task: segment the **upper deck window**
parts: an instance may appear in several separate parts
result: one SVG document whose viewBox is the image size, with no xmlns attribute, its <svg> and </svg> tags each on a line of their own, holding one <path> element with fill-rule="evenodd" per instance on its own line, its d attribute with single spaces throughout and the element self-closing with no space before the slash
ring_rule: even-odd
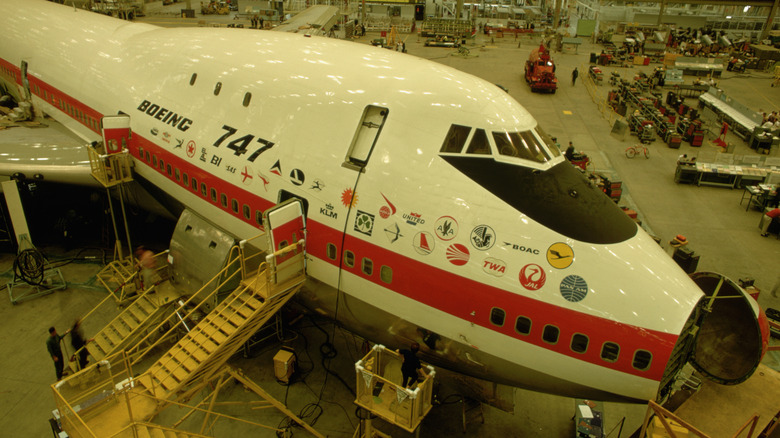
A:
<svg viewBox="0 0 780 438">
<path fill-rule="evenodd" d="M 461 153 L 470 132 L 472 128 L 453 124 L 446 136 L 440 152 L 445 153 Z"/>
<path fill-rule="evenodd" d="M 493 132 L 493 137 L 500 155 L 520 158 L 536 162 L 543 163 L 551 159 L 549 153 L 543 145 L 541 140 L 536 137 L 531 130 L 522 132 Z"/>
</svg>

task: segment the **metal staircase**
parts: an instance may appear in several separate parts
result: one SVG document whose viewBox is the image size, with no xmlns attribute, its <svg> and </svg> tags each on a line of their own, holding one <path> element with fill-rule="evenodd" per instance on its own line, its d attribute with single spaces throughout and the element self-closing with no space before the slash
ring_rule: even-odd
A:
<svg viewBox="0 0 780 438">
<path fill-rule="evenodd" d="M 169 301 L 160 305 L 158 297 L 154 294 L 147 293 L 140 296 L 134 301 L 121 313 L 98 333 L 94 337 L 94 342 L 87 343 L 87 348 L 91 356 L 98 361 L 118 351 L 127 349 L 138 342 L 140 338 L 144 336 L 149 329 L 169 316 L 169 310 L 173 303 Z"/>
<path fill-rule="evenodd" d="M 201 435 L 163 427 L 158 425 L 147 423 L 135 423 L 127 429 L 125 434 L 117 435 L 117 438 L 125 436 L 129 438 L 210 438 L 206 435 Z"/>
<path fill-rule="evenodd" d="M 167 398 L 171 395 L 180 391 L 195 380 L 208 379 L 219 370 L 229 358 L 269 319 L 299 290 L 303 283 L 303 277 L 276 288 L 269 280 L 267 270 L 263 270 L 253 278 L 244 279 L 238 288 L 227 297 L 194 328 L 137 380 L 156 398 Z"/>
</svg>

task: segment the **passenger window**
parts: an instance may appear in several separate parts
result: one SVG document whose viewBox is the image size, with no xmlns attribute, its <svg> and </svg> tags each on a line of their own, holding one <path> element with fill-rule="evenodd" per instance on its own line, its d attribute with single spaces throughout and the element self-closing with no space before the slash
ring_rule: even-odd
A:
<svg viewBox="0 0 780 438">
<path fill-rule="evenodd" d="M 572 336 L 570 347 L 574 352 L 581 353 L 586 353 L 589 341 L 588 337 L 582 334 L 577 333 Z"/>
<path fill-rule="evenodd" d="M 244 96 L 243 102 L 243 106 L 247 108 L 251 100 L 252 95 L 248 92 L 246 92 Z"/>
<path fill-rule="evenodd" d="M 162 171 L 164 171 L 165 167 L 165 164 L 162 158 L 160 158 L 159 161 L 159 169 Z"/>
<path fill-rule="evenodd" d="M 221 195 L 220 193 L 220 203 L 223 208 L 227 208 L 228 203 L 228 199 L 226 194 L 222 193 Z M 216 194 L 216 189 L 212 189 L 212 199 L 216 200 L 214 198 Z"/>
<path fill-rule="evenodd" d="M 361 262 L 361 269 L 363 273 L 369 276 L 371 276 L 373 272 L 373 264 L 372 260 L 367 258 L 363 258 Z"/>
<path fill-rule="evenodd" d="M 336 246 L 332 243 L 328 243 L 326 246 L 326 253 L 328 258 L 332 260 L 336 260 L 337 252 Z"/>
<path fill-rule="evenodd" d="M 217 82 L 214 89 L 214 94 L 215 96 L 219 95 L 219 94 L 221 90 L 222 84 L 221 82 Z"/>
<path fill-rule="evenodd" d="M 170 177 L 172 174 L 172 166 L 169 164 L 167 164 L 166 167 L 166 172 Z"/>
<path fill-rule="evenodd" d="M 148 163 L 150 160 L 150 155 L 149 151 L 146 151 L 145 154 L 145 159 Z"/>
<path fill-rule="evenodd" d="M 542 339 L 546 342 L 551 344 L 555 344 L 558 342 L 558 338 L 560 333 L 559 329 L 555 326 L 551 325 L 547 325 L 544 327 Z"/>
<path fill-rule="evenodd" d="M 211 188 L 210 193 L 210 197 L 212 202 L 217 202 L 217 192 L 216 188 Z M 225 197 L 225 201 L 224 206 L 228 205 L 227 204 L 226 199 Z"/>
<path fill-rule="evenodd" d="M 259 210 L 256 210 L 255 215 L 255 221 L 258 225 L 262 226 L 263 224 L 263 212 Z"/>
<path fill-rule="evenodd" d="M 143 147 L 139 147 L 139 156 L 142 160 L 144 156 L 144 151 Z"/>
<path fill-rule="evenodd" d="M 198 182 L 196 178 L 194 177 L 192 177 L 191 182 L 191 187 L 193 191 L 197 192 L 198 188 Z"/>
<path fill-rule="evenodd" d="M 461 153 L 463 147 L 472 128 L 453 124 L 446 136 L 440 152 L 445 153 Z"/>
<path fill-rule="evenodd" d="M 531 320 L 528 318 L 523 316 L 519 316 L 516 320 L 515 325 L 515 331 L 520 334 L 527 335 L 530 333 L 532 324 Z"/>
<path fill-rule="evenodd" d="M 500 327 L 504 325 L 506 313 L 503 309 L 493 307 L 491 310 L 490 317 L 490 321 L 492 324 Z"/>
<path fill-rule="evenodd" d="M 239 209 L 239 202 L 235 199 L 231 199 L 231 209 L 234 213 L 238 213 Z"/>
<path fill-rule="evenodd" d="M 619 356 L 620 348 L 618 344 L 611 342 L 605 342 L 602 347 L 601 354 L 602 359 L 608 362 L 616 362 Z"/>
<path fill-rule="evenodd" d="M 174 174 L 175 172 L 175 178 L 177 181 L 181 181 L 181 173 L 179 169 L 180 168 L 176 168 Z"/>
<path fill-rule="evenodd" d="M 185 171 L 182 176 L 182 181 L 184 186 L 189 186 L 189 177 L 187 173 Z"/>
<path fill-rule="evenodd" d="M 243 207 L 243 215 L 246 220 L 249 220 L 251 217 L 251 209 L 248 205 L 244 204 Z"/>
<path fill-rule="evenodd" d="M 205 183 L 201 183 L 201 192 L 202 196 L 207 197 L 208 195 L 208 189 Z"/>
<path fill-rule="evenodd" d="M 652 354 L 648 351 L 644 350 L 637 350 L 634 355 L 632 366 L 637 369 L 643 371 L 649 369 L 651 362 L 652 358 Z"/>
<path fill-rule="evenodd" d="M 393 271 L 391 267 L 383 265 L 380 270 L 380 278 L 383 282 L 388 284 L 392 283 L 392 281 Z"/>
<path fill-rule="evenodd" d="M 193 86 L 196 81 L 197 77 L 197 73 L 193 73 L 190 80 L 190 85 Z"/>
<path fill-rule="evenodd" d="M 491 153 L 490 147 L 486 133 L 483 129 L 477 129 L 469 145 L 467 152 L 469 154 L 486 155 L 490 155 Z"/>
<path fill-rule="evenodd" d="M 158 161 L 156 155 L 154 155 L 153 158 L 153 167 L 157 167 L 158 163 Z"/>
<path fill-rule="evenodd" d="M 346 266 L 351 268 L 354 267 L 355 257 L 353 252 L 349 251 L 345 251 L 344 254 L 344 262 Z"/>
</svg>

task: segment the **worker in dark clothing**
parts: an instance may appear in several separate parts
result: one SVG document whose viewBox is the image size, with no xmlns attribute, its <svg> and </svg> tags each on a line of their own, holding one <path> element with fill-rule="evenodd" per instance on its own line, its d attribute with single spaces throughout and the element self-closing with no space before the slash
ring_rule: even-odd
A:
<svg viewBox="0 0 780 438">
<path fill-rule="evenodd" d="M 568 147 L 564 153 L 565 158 L 571 162 L 574 158 L 575 153 L 575 149 L 572 142 L 570 141 Z"/>
<path fill-rule="evenodd" d="M 50 327 L 49 329 L 50 337 L 46 340 L 47 349 L 54 362 L 57 379 L 58 381 L 62 379 L 64 371 L 64 359 L 60 345 L 60 341 L 69 333 L 67 332 L 62 335 L 58 335 L 54 327 Z"/>
<path fill-rule="evenodd" d="M 88 351 L 85 347 L 88 342 L 93 341 L 93 339 L 86 340 L 81 327 L 81 319 L 77 319 L 70 331 L 71 339 L 71 343 L 74 353 L 74 361 L 76 354 L 78 357 L 79 369 L 84 369 L 88 363 Z"/>
<path fill-rule="evenodd" d="M 403 362 L 401 368 L 403 378 L 402 385 L 405 389 L 417 381 L 418 376 L 422 377 L 426 377 L 427 375 L 423 370 L 420 362 L 416 355 L 419 350 L 419 345 L 417 342 L 413 342 L 410 347 L 410 349 L 401 349 L 396 351 L 403 356 Z"/>
<path fill-rule="evenodd" d="M 575 68 L 572 72 L 572 85 L 575 85 L 577 77 L 578 77 L 578 71 L 576 67 Z"/>
</svg>

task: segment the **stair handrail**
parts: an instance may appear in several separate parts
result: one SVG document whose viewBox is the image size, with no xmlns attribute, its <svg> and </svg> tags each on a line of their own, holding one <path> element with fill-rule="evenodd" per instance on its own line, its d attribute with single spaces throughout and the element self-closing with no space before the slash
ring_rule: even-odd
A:
<svg viewBox="0 0 780 438">
<path fill-rule="evenodd" d="M 170 318 L 166 318 L 153 329 L 149 331 L 145 337 L 140 340 L 131 348 L 127 351 L 128 355 L 135 357 L 130 365 L 135 365 L 153 349 L 171 334 L 181 323 L 181 319 L 172 325 L 159 339 L 150 345 L 144 350 L 139 352 L 138 347 L 161 328 Z M 184 307 L 189 304 L 205 290 L 224 275 L 235 266 L 236 261 L 240 259 L 237 246 L 233 246 L 228 255 L 228 261 L 223 269 L 219 271 L 216 275 L 185 301 L 180 303 L 180 307 Z M 196 311 L 214 296 L 220 289 L 223 286 L 235 277 L 241 271 L 239 263 L 239 269 L 225 276 L 223 281 L 216 285 L 210 293 L 202 298 L 200 302 L 184 315 L 182 319 L 186 320 Z"/>
</svg>

